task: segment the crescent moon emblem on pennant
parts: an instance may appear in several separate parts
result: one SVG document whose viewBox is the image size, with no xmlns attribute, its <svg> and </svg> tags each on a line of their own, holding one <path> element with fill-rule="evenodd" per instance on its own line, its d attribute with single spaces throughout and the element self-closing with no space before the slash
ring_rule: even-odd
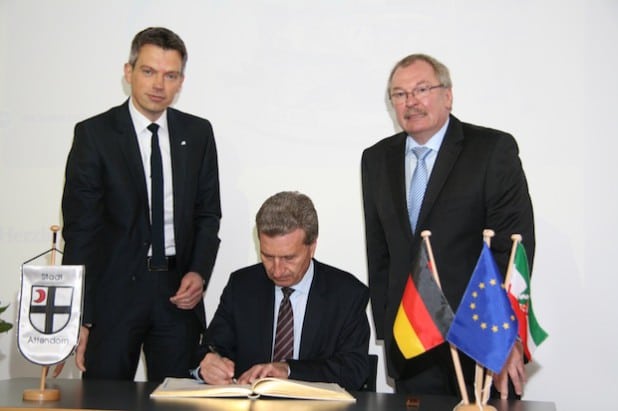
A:
<svg viewBox="0 0 618 411">
<path fill-rule="evenodd" d="M 34 291 L 37 293 L 37 297 L 34 300 L 35 303 L 40 303 L 44 301 L 46 297 L 46 294 L 44 290 L 42 289 L 38 289 Z"/>
</svg>

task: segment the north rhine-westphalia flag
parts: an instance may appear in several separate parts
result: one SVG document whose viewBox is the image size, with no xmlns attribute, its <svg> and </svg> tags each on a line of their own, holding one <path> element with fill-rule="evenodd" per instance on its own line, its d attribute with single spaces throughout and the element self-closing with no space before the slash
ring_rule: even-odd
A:
<svg viewBox="0 0 618 411">
<path fill-rule="evenodd" d="M 539 345 L 546 339 L 548 335 L 540 326 L 533 312 L 530 288 L 530 275 L 528 261 L 524 246 L 518 242 L 513 261 L 513 269 L 510 279 L 510 283 L 507 287 L 509 300 L 517 318 L 519 323 L 518 334 L 524 348 L 525 355 L 528 360 L 532 360 L 532 354 L 538 345 Z"/>
<path fill-rule="evenodd" d="M 405 359 L 409 359 L 419 355 L 442 343 L 453 319 L 453 313 L 447 301 L 432 274 L 433 269 L 429 259 L 425 243 L 423 242 L 412 274 L 408 276 L 401 302 L 395 320 L 393 328 L 394 338 Z"/>
<path fill-rule="evenodd" d="M 516 338 L 518 325 L 502 282 L 502 278 L 495 261 L 488 246 L 484 242 L 482 251 L 467 287 L 447 336 L 447 340 L 478 363 L 496 373 L 500 372 L 512 348 Z"/>
</svg>

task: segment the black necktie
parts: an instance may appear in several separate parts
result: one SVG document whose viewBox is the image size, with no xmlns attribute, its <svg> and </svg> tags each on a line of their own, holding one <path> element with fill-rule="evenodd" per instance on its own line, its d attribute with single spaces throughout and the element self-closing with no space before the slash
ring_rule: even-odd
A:
<svg viewBox="0 0 618 411">
<path fill-rule="evenodd" d="M 283 287 L 281 290 L 284 296 L 281 302 L 279 309 L 277 323 L 274 349 L 273 354 L 273 362 L 284 361 L 293 357 L 294 339 L 294 320 L 292 307 L 289 298 L 294 289 L 287 287 Z"/>
<path fill-rule="evenodd" d="M 162 161 L 157 132 L 159 127 L 156 123 L 152 123 L 147 128 L 152 132 L 151 147 L 151 238 L 152 250 L 151 267 L 162 267 L 166 266 L 164 246 L 164 231 L 163 222 L 164 218 L 163 203 L 163 172 Z"/>
</svg>

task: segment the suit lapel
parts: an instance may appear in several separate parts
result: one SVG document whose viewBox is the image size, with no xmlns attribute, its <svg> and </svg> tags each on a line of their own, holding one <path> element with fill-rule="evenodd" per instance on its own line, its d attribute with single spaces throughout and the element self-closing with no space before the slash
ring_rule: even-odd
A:
<svg viewBox="0 0 618 411">
<path fill-rule="evenodd" d="M 450 122 L 448 127 L 437 157 L 428 183 L 419 217 L 418 225 L 420 228 L 432 209 L 462 149 L 463 134 L 461 128 L 461 124 L 455 117 L 451 115 Z"/>
<path fill-rule="evenodd" d="M 314 351 L 315 341 L 322 328 L 324 315 L 328 315 L 326 305 L 328 292 L 332 292 L 328 288 L 323 276 L 322 267 L 320 263 L 314 260 L 314 275 L 313 279 L 307 300 L 307 304 L 303 323 L 301 340 L 299 352 L 299 359 L 309 358 Z"/>
<path fill-rule="evenodd" d="M 262 265 L 263 276 L 266 280 L 263 292 L 258 293 L 265 296 L 264 303 L 257 306 L 255 308 L 259 313 L 257 317 L 261 322 L 256 329 L 257 337 L 256 341 L 258 345 L 262 350 L 262 358 L 266 358 L 272 361 L 272 354 L 274 343 L 273 339 L 274 331 L 274 313 L 275 287 L 271 280 L 267 278 L 267 275 Z"/>
<path fill-rule="evenodd" d="M 274 294 L 276 289 L 274 284 L 269 278 L 262 263 L 258 263 L 252 275 L 256 278 L 251 282 L 250 293 L 261 303 L 252 305 L 251 321 L 242 326 L 247 329 L 252 336 L 254 346 L 259 348 L 261 352 L 261 357 L 268 361 L 272 361 L 273 339 L 274 328 L 275 296 Z"/>
<path fill-rule="evenodd" d="M 117 108 L 116 113 L 115 133 L 111 138 L 116 140 L 112 143 L 117 145 L 122 152 L 131 176 L 132 181 L 136 189 L 141 200 L 148 204 L 148 198 L 145 173 L 140 150 L 134 126 L 128 109 L 129 99 L 124 104 Z"/>
<path fill-rule="evenodd" d="M 187 166 L 186 158 L 187 154 L 188 141 L 183 123 L 178 118 L 178 114 L 174 109 L 168 108 L 167 113 L 169 132 L 172 169 L 174 208 L 174 222 L 180 221 L 179 214 L 184 208 L 184 197 Z M 176 238 L 179 239 L 182 233 L 177 233 Z"/>
<path fill-rule="evenodd" d="M 405 132 L 398 134 L 393 142 L 387 149 L 386 157 L 387 165 L 387 171 L 388 175 L 386 184 L 390 184 L 390 190 L 391 196 L 395 210 L 395 214 L 400 218 L 399 225 L 407 227 L 411 236 L 411 228 L 408 215 L 406 192 L 405 171 L 405 143 L 407 136 Z"/>
</svg>

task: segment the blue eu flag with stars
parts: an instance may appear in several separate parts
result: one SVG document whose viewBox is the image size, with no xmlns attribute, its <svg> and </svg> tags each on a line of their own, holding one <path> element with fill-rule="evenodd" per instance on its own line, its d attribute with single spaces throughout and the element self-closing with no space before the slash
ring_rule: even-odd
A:
<svg viewBox="0 0 618 411">
<path fill-rule="evenodd" d="M 509 302 L 503 283 L 503 279 L 488 246 L 484 242 L 482 251 L 448 333 L 446 339 L 467 355 L 486 368 L 496 373 L 500 372 L 514 344 L 518 330 L 517 320 Z"/>
</svg>

